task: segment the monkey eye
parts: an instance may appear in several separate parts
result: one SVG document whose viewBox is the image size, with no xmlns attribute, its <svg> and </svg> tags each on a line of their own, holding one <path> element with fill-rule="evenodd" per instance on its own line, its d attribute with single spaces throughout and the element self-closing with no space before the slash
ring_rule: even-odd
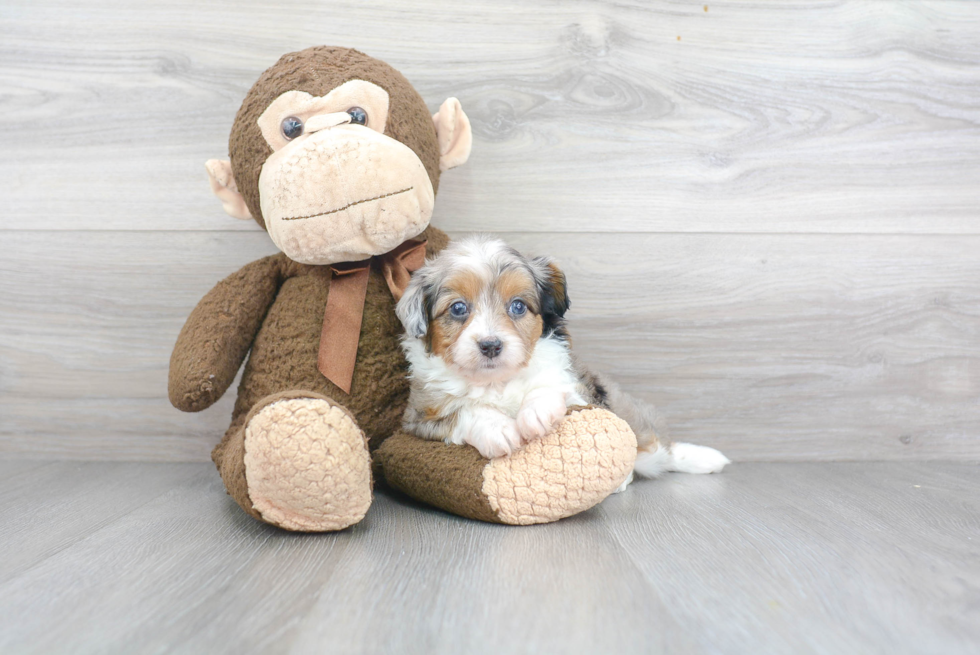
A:
<svg viewBox="0 0 980 655">
<path fill-rule="evenodd" d="M 367 121 L 367 113 L 362 107 L 352 107 L 346 111 L 351 117 L 351 123 L 354 124 L 365 125 Z"/>
<path fill-rule="evenodd" d="M 527 306 L 523 301 L 519 299 L 515 299 L 510 303 L 509 310 L 511 314 L 517 317 L 521 316 L 525 314 L 527 310 Z"/>
<path fill-rule="evenodd" d="M 293 115 L 284 119 L 281 124 L 281 130 L 284 137 L 289 140 L 292 140 L 303 134 L 303 124 L 301 120 Z"/>
<path fill-rule="evenodd" d="M 466 303 L 461 301 L 457 301 L 452 304 L 449 309 L 450 315 L 455 318 L 462 318 L 468 313 L 468 309 Z"/>
</svg>

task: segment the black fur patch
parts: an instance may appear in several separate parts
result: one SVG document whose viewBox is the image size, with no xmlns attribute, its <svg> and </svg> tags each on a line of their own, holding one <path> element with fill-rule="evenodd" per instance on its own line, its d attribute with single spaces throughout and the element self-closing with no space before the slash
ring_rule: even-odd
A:
<svg viewBox="0 0 980 655">
<path fill-rule="evenodd" d="M 534 278 L 541 298 L 541 315 L 543 322 L 543 336 L 554 335 L 563 340 L 568 340 L 568 334 L 565 328 L 564 316 L 570 307 L 570 299 L 568 295 L 565 275 L 559 268 L 549 261 L 538 258 L 535 263 L 543 266 L 544 274 L 535 274 Z"/>
</svg>

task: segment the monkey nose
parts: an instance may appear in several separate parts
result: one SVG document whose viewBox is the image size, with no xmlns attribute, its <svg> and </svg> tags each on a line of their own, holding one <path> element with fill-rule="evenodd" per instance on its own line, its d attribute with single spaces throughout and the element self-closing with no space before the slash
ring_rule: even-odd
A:
<svg viewBox="0 0 980 655">
<path fill-rule="evenodd" d="M 481 353 L 486 357 L 491 359 L 499 355 L 502 349 L 502 343 L 500 339 L 496 337 L 489 337 L 478 342 L 478 346 Z"/>
<path fill-rule="evenodd" d="M 346 112 L 334 112 L 332 113 L 316 115 L 308 119 L 303 129 L 306 133 L 310 133 L 337 126 L 342 124 L 351 122 L 351 115 Z"/>
</svg>

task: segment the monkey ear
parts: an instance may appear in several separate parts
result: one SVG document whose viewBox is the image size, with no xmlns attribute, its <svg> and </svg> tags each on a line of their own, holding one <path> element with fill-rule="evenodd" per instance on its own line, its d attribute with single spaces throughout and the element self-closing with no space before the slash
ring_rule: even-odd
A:
<svg viewBox="0 0 980 655">
<path fill-rule="evenodd" d="M 243 198 L 239 192 L 232 171 L 230 161 L 226 160 L 210 159 L 205 164 L 208 173 L 211 190 L 222 203 L 223 208 L 230 216 L 240 219 L 249 219 L 253 218 Z"/>
<path fill-rule="evenodd" d="M 438 112 L 432 116 L 437 133 L 440 152 L 440 171 L 445 171 L 465 163 L 470 155 L 472 143 L 472 134 L 469 119 L 463 111 L 457 98 L 449 98 L 441 106 Z"/>
</svg>

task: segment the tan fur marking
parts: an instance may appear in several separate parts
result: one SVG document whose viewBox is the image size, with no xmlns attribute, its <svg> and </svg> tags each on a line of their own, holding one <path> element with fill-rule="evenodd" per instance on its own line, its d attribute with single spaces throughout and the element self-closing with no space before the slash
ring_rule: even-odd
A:
<svg viewBox="0 0 980 655">
<path fill-rule="evenodd" d="M 536 287 L 532 279 L 524 271 L 510 270 L 502 273 L 495 282 L 495 288 L 501 305 L 500 310 L 508 321 L 502 325 L 512 325 L 514 334 L 519 337 L 523 345 L 525 353 L 525 363 L 531 356 L 535 347 L 543 332 L 543 320 L 539 314 L 540 308 Z M 528 311 L 521 317 L 512 317 L 507 311 L 510 304 L 513 299 L 522 299 L 528 307 Z"/>
<path fill-rule="evenodd" d="M 479 295 L 484 283 L 483 279 L 476 271 L 466 270 L 453 275 L 444 285 L 436 304 L 434 313 L 437 317 L 446 312 L 454 301 L 463 300 L 472 306 Z"/>
<path fill-rule="evenodd" d="M 458 332 L 454 334 L 449 333 L 446 329 L 445 323 L 448 323 L 443 316 L 434 320 L 429 327 L 428 335 L 430 351 L 437 356 L 445 358 L 450 347 L 458 336 Z M 448 327 L 452 327 L 451 323 Z"/>
<path fill-rule="evenodd" d="M 518 334 L 522 340 L 526 351 L 529 357 L 539 339 L 540 339 L 543 332 L 543 319 L 538 315 L 528 312 L 524 317 L 516 321 L 514 325 Z"/>
<path fill-rule="evenodd" d="M 495 282 L 495 286 L 500 299 L 504 303 L 505 309 L 513 299 L 522 299 L 532 311 L 538 312 L 537 291 L 533 281 L 525 271 L 509 270 L 502 273 Z"/>
<path fill-rule="evenodd" d="M 450 278 L 444 286 L 437 301 L 433 311 L 434 316 L 428 330 L 429 350 L 452 364 L 453 362 L 450 348 L 454 344 L 469 322 L 469 316 L 464 322 L 454 318 L 448 312 L 449 307 L 458 300 L 463 300 L 472 308 L 484 282 L 475 271 L 463 271 Z"/>
<path fill-rule="evenodd" d="M 566 290 L 566 278 L 557 265 L 549 262 L 548 267 L 550 271 L 550 280 L 554 293 L 555 300 L 560 303 L 565 298 Z"/>
</svg>

